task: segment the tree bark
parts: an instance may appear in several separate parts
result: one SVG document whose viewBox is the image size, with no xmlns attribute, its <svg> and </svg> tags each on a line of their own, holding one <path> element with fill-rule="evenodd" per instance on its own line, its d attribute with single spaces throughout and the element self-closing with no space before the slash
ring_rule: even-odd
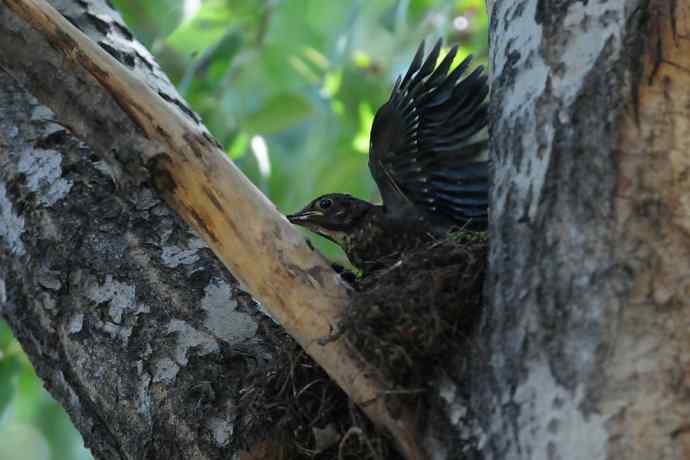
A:
<svg viewBox="0 0 690 460">
<path fill-rule="evenodd" d="M 233 441 L 233 405 L 243 376 L 267 360 L 264 328 L 272 325 L 197 236 L 157 196 L 148 183 L 136 183 L 126 171 L 129 165 L 104 162 L 90 147 L 76 139 L 53 115 L 4 71 L 0 70 L 0 263 L 0 308 L 50 392 L 63 404 L 97 458 L 120 459 L 147 458 L 229 458 L 237 449 Z M 84 8 L 64 3 L 63 10 L 71 19 L 105 40 L 106 33 L 118 37 L 112 50 L 145 70 L 146 78 L 167 94 L 177 94 L 143 48 L 130 41 L 119 15 L 95 2 Z"/>
<path fill-rule="evenodd" d="M 475 455 L 495 459 L 610 459 L 690 458 L 690 391 L 690 265 L 689 146 L 690 136 L 690 1 L 618 0 L 583 2 L 566 0 L 557 2 L 496 0 L 491 12 L 492 112 L 492 153 L 495 169 L 492 203 L 490 272 L 487 289 L 488 307 L 477 339 L 481 352 L 466 375 L 467 396 L 450 397 L 458 414 L 468 414 L 458 424 L 476 443 Z"/>
<path fill-rule="evenodd" d="M 196 235 L 158 199 L 150 187 L 118 182 L 121 173 L 102 161 L 54 120 L 54 116 L 3 72 L 0 76 L 0 161 L 3 173 L 0 188 L 2 251 L 0 269 L 0 297 L 3 318 L 7 320 L 50 392 L 65 406 L 88 445 L 99 458 L 226 458 L 233 450 L 230 443 L 233 428 L 232 403 L 243 374 L 263 359 L 260 326 L 265 320 L 255 313 L 254 305 Z"/>
</svg>

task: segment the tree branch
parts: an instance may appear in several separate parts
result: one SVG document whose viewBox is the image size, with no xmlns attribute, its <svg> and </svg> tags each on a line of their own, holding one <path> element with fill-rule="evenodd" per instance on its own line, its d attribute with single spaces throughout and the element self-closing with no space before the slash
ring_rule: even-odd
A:
<svg viewBox="0 0 690 460">
<path fill-rule="evenodd" d="M 204 238 L 216 255 L 285 328 L 369 416 L 374 422 L 390 431 L 401 449 L 410 458 L 425 458 L 416 434 L 414 413 L 406 409 L 395 416 L 390 413 L 382 396 L 387 386 L 375 370 L 365 365 L 339 340 L 321 342 L 335 330 L 339 318 L 348 301 L 347 288 L 323 258 L 308 246 L 303 238 L 272 205 L 233 165 L 216 142 L 182 104 L 174 104 L 164 99 L 66 20 L 44 0 L 2 0 L 8 8 L 0 12 L 1 48 L 2 65 L 57 114 L 62 123 L 99 150 L 107 158 L 113 154 L 127 169 L 137 181 L 149 176 L 166 201 Z M 48 46 L 28 29 L 28 24 L 42 35 Z M 59 75 L 65 79 L 46 79 L 45 75 Z M 16 19 L 8 9 L 27 22 Z"/>
<path fill-rule="evenodd" d="M 234 406 L 246 374 L 261 366 L 271 348 L 265 332 L 272 325 L 198 237 L 157 196 L 148 184 L 126 184 L 116 164 L 107 164 L 57 122 L 53 114 L 22 89 L 11 76 L 0 70 L 0 279 L 0 311 L 30 357 L 36 371 L 55 398 L 61 402 L 97 458 L 225 459 L 237 451 Z"/>
</svg>

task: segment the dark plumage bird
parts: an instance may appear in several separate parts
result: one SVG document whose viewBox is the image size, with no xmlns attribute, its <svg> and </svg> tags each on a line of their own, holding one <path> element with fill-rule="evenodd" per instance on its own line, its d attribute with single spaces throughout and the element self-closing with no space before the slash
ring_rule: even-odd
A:
<svg viewBox="0 0 690 460">
<path fill-rule="evenodd" d="M 342 247 L 352 264 L 364 272 L 377 268 L 399 255 L 435 238 L 444 237 L 452 228 L 484 230 L 487 224 L 488 193 L 488 162 L 480 160 L 487 141 L 474 141 L 475 136 L 487 124 L 487 108 L 484 102 L 489 90 L 481 65 L 462 79 L 471 62 L 471 55 L 454 69 L 450 69 L 458 49 L 454 46 L 437 67 L 441 44 L 440 39 L 425 60 L 422 42 L 405 76 L 397 79 L 389 99 L 376 113 L 371 132 L 369 167 L 383 201 L 383 205 L 376 205 L 342 193 L 327 194 L 315 199 L 299 212 L 287 216 L 289 220 L 329 239 Z"/>
</svg>

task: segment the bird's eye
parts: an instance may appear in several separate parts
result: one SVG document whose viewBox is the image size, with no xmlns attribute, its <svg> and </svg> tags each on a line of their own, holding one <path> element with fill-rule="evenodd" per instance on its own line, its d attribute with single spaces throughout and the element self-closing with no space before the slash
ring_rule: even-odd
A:
<svg viewBox="0 0 690 460">
<path fill-rule="evenodd" d="M 323 198 L 325 199 L 321 199 L 318 203 L 319 208 L 324 209 L 324 210 L 329 208 L 332 204 L 332 200 L 327 198 Z"/>
</svg>

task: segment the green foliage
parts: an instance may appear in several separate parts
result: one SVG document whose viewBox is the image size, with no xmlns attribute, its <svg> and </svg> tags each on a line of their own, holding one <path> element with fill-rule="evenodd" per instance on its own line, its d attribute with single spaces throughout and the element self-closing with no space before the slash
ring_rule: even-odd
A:
<svg viewBox="0 0 690 460">
<path fill-rule="evenodd" d="M 376 189 L 368 173 L 367 158 L 370 125 L 377 108 L 386 100 L 395 77 L 404 72 L 420 40 L 426 37 L 428 46 L 439 36 L 448 44 L 461 44 L 458 60 L 473 52 L 480 62 L 486 62 L 488 21 L 484 9 L 484 0 L 360 0 L 342 1 L 302 0 L 112 0 L 133 31 L 152 52 L 183 95 L 242 170 L 285 212 L 294 211 L 319 194 L 337 191 L 348 192 L 366 199 L 376 199 Z M 22 459 L 75 459 L 88 457 L 66 416 L 41 387 L 16 342 L 10 338 L 7 326 L 0 322 L 0 460 L 12 460 L 21 447 Z M 341 252 L 320 238 L 309 235 L 326 254 L 344 263 Z M 258 139 L 263 139 L 267 156 L 256 150 L 263 145 Z"/>
<path fill-rule="evenodd" d="M 144 2 L 137 0 L 119 0 L 113 3 L 115 3 L 129 26 L 136 31 L 137 39 L 150 48 L 154 44 L 156 39 L 162 36 L 166 36 L 177 28 L 183 16 L 183 2 L 179 0 L 148 0 Z"/>
<path fill-rule="evenodd" d="M 243 129 L 247 132 L 268 135 L 284 132 L 297 125 L 309 117 L 313 111 L 311 103 L 305 96 L 295 92 L 287 92 L 285 93 L 273 95 L 263 103 L 261 109 L 254 113 L 248 114 L 242 124 Z"/>
<path fill-rule="evenodd" d="M 425 37 L 429 43 L 439 37 L 461 45 L 458 61 L 471 52 L 485 60 L 487 22 L 482 0 L 388 0 L 329 2 L 318 0 L 206 0 L 194 14 L 179 5 L 170 8 L 175 11 L 186 11 L 189 16 L 171 15 L 171 21 L 180 21 L 173 30 L 147 19 L 147 10 L 126 0 L 116 0 L 115 4 L 131 22 L 137 36 L 158 32 L 150 40 L 159 61 L 214 135 L 226 146 L 228 153 L 254 182 L 284 211 L 293 211 L 318 194 L 335 191 L 345 191 L 367 199 L 376 199 L 376 190 L 369 176 L 366 159 L 371 121 L 376 110 L 386 99 L 395 77 L 404 71 L 420 40 Z M 261 135 L 268 149 L 269 174 L 259 166 L 260 157 L 253 152 L 251 138 Z M 337 249 L 315 237 L 320 248 L 332 257 L 343 257 Z M 454 20 L 460 16 L 466 18 L 464 31 L 456 29 Z"/>
<path fill-rule="evenodd" d="M 0 416 L 5 412 L 14 395 L 14 386 L 12 382 L 13 377 L 17 374 L 20 368 L 20 364 L 16 357 L 3 357 L 2 361 L 0 361 Z"/>
</svg>

